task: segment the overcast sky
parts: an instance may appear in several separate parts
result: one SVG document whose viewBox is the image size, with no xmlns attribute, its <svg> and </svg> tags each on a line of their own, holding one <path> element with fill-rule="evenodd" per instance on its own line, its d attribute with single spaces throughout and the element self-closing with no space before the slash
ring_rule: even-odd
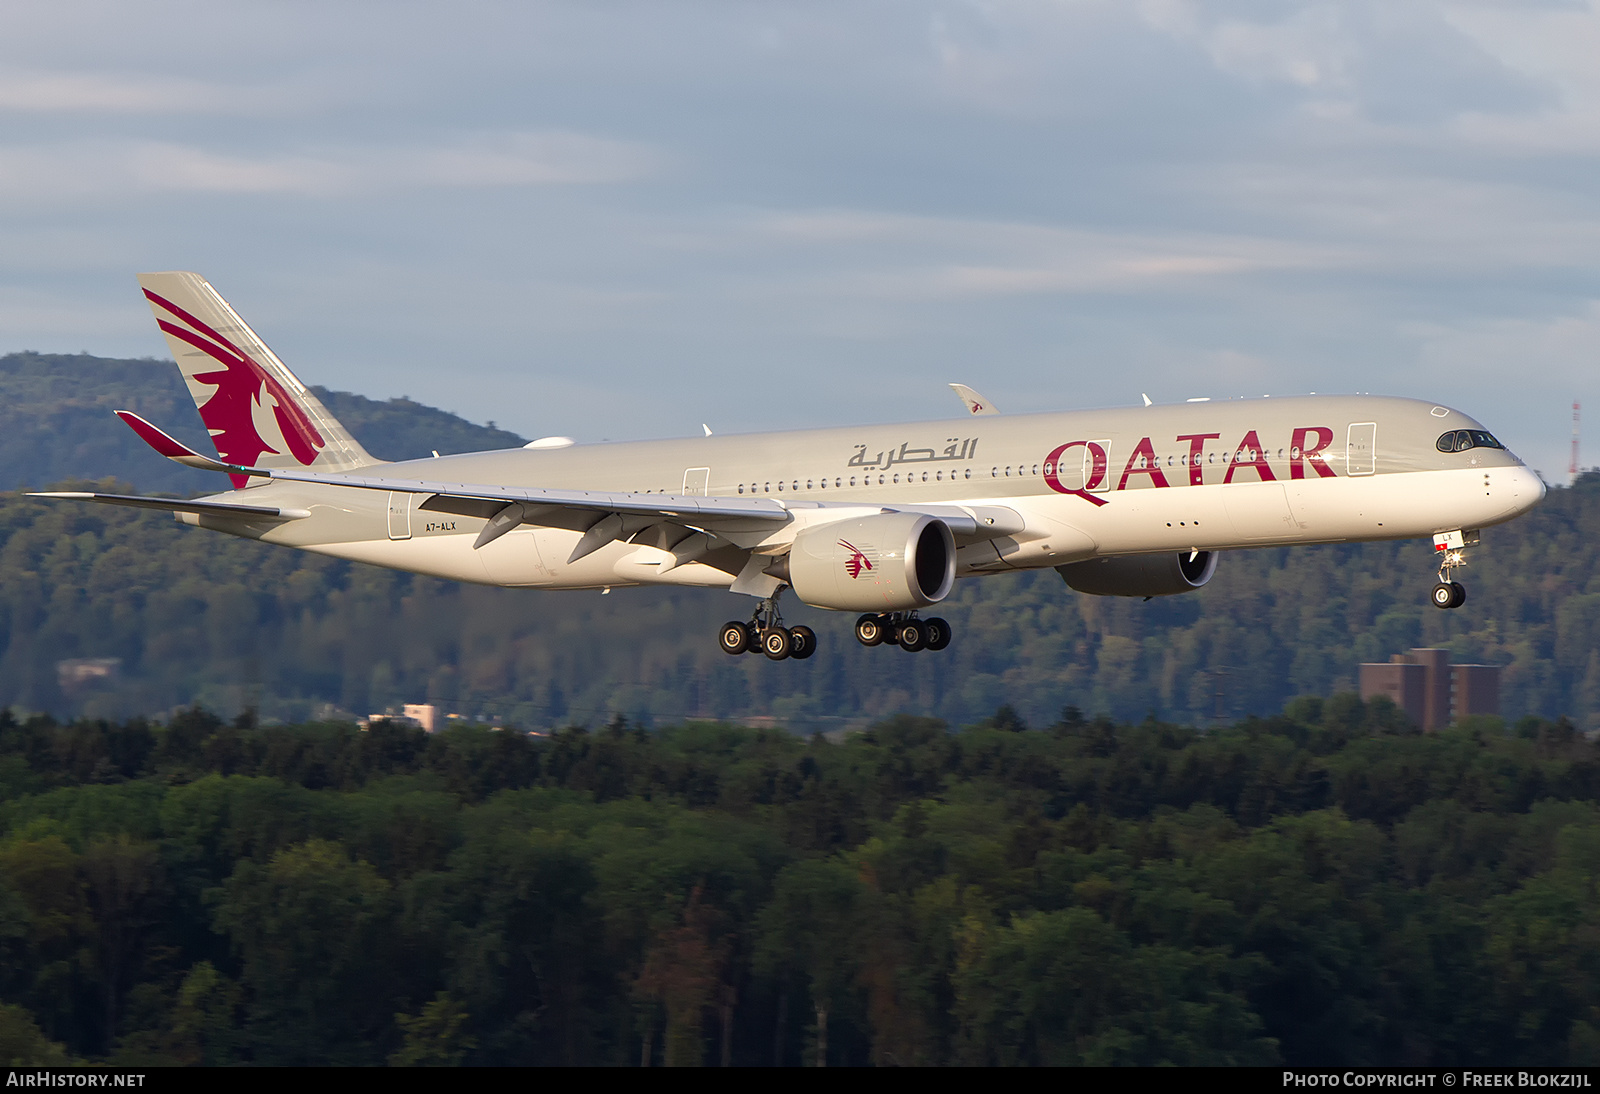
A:
<svg viewBox="0 0 1600 1094">
<path fill-rule="evenodd" d="M 1054 2 L 486 2 L 6 2 L 0 14 L 0 349 L 166 356 L 132 276 L 140 270 L 193 269 L 207 277 L 304 380 L 381 398 L 402 394 L 525 434 L 617 439 L 889 420 L 958 414 L 947 381 L 968 382 L 1008 411 L 1314 391 L 1374 391 L 1446 401 L 1482 419 L 1552 481 L 1565 481 L 1572 399 L 1592 406 L 1586 466 L 1600 461 L 1600 17 L 1589 2 L 1058 0 Z"/>
</svg>

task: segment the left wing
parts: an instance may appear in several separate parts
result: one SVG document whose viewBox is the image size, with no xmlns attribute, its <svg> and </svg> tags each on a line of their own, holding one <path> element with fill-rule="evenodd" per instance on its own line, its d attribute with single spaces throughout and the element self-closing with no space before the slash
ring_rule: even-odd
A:
<svg viewBox="0 0 1600 1094">
<path fill-rule="evenodd" d="M 1026 523 L 1013 509 L 1000 506 L 920 505 L 863 505 L 859 503 L 786 502 L 776 499 L 578 491 L 509 486 L 412 481 L 382 477 L 275 470 L 267 472 L 274 479 L 388 491 L 431 495 L 418 509 L 484 518 L 489 520 L 474 546 L 481 547 L 521 524 L 566 528 L 585 532 L 570 562 L 615 539 L 629 537 L 655 523 L 669 523 L 691 530 L 734 535 L 755 532 L 765 536 L 802 514 L 827 513 L 826 519 L 843 519 L 849 511 L 913 511 L 940 518 L 957 537 L 981 540 L 1016 534 Z"/>
<path fill-rule="evenodd" d="M 574 490 L 414 480 L 375 475 L 234 466 L 198 454 L 139 417 L 123 410 L 118 415 L 159 453 L 186 465 L 277 480 L 389 492 L 430 495 L 417 508 L 483 519 L 487 522 L 473 545 L 477 550 L 524 524 L 583 532 L 568 561 L 573 562 L 618 539 L 631 539 L 645 534 L 667 550 L 697 531 L 749 548 L 797 519 L 797 511 L 840 510 L 883 509 L 879 506 L 756 498 Z M 1017 533 L 1026 523 L 1008 507 L 892 506 L 927 513 L 947 522 L 956 537 L 986 539 Z M 653 526 L 666 535 L 648 535 Z"/>
<path fill-rule="evenodd" d="M 485 484 L 430 482 L 374 476 L 277 470 L 267 472 L 273 479 L 392 492 L 431 495 L 418 509 L 488 519 L 473 546 L 477 550 L 523 524 L 571 529 L 585 533 L 568 561 L 573 562 L 617 539 L 629 538 L 657 523 L 675 525 L 685 530 L 719 533 L 767 532 L 794 519 L 783 503 L 769 499 L 716 497 L 567 490 Z"/>
</svg>

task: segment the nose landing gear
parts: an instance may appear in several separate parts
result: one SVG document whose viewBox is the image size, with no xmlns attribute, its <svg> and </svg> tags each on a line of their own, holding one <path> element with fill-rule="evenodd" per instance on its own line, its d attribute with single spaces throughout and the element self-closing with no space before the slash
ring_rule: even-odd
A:
<svg viewBox="0 0 1600 1094">
<path fill-rule="evenodd" d="M 721 626 L 718 643 L 724 652 L 733 655 L 759 651 L 775 662 L 791 658 L 802 660 L 809 658 L 817 651 L 816 634 L 807 626 L 783 627 L 778 606 L 778 597 L 782 591 L 782 586 L 771 597 L 759 603 L 749 622 L 730 621 Z"/>
<path fill-rule="evenodd" d="M 1439 561 L 1438 580 L 1431 592 L 1431 600 L 1436 607 L 1447 610 L 1461 607 L 1466 602 L 1467 594 L 1465 587 L 1453 579 L 1455 569 L 1466 566 L 1465 552 L 1468 547 L 1477 546 L 1480 534 L 1474 530 L 1443 533 L 1434 536 L 1435 551 Z"/>
<path fill-rule="evenodd" d="M 1462 606 L 1466 599 L 1466 591 L 1463 585 L 1454 581 L 1441 581 L 1433 587 L 1431 598 L 1435 606 L 1442 609 L 1453 609 Z"/>
</svg>

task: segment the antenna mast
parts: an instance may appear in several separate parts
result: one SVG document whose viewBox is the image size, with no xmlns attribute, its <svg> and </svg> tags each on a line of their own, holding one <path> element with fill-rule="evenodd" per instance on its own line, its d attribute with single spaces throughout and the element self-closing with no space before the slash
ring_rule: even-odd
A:
<svg viewBox="0 0 1600 1094">
<path fill-rule="evenodd" d="M 1571 459 L 1568 473 L 1575 479 L 1579 472 L 1579 436 L 1580 414 L 1580 403 L 1575 400 L 1572 407 L 1573 415 L 1573 420 L 1571 450 Z"/>
</svg>

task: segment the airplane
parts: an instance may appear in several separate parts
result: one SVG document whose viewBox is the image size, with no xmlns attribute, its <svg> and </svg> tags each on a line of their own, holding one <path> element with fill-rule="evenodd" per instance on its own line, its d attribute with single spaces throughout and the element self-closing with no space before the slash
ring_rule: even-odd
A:
<svg viewBox="0 0 1600 1094">
<path fill-rule="evenodd" d="M 1060 413 L 1003 414 L 972 388 L 952 383 L 968 413 L 964 419 L 736 435 L 591 445 L 549 436 L 515 449 L 388 462 L 371 457 L 208 283 L 194 272 L 163 272 L 137 278 L 214 443 L 215 458 L 191 449 L 129 411 L 117 415 L 160 454 L 184 465 L 227 474 L 234 489 L 190 500 L 73 491 L 31 495 L 170 511 L 185 524 L 345 559 L 443 578 L 506 587 L 603 590 L 648 584 L 722 588 L 757 599 L 751 618 L 726 622 L 717 641 L 729 655 L 758 651 L 773 660 L 810 658 L 818 644 L 810 627 L 783 625 L 778 602 L 783 591 L 816 608 L 859 613 L 853 632 L 862 646 L 894 645 L 907 652 L 944 649 L 953 639 L 948 622 L 928 612 L 948 597 L 957 579 L 1052 568 L 1078 593 L 1146 598 L 1190 592 L 1208 584 L 1225 550 L 1432 537 L 1439 566 L 1431 601 L 1441 609 L 1461 608 L 1467 591 L 1454 577 L 1483 528 L 1514 519 L 1544 498 L 1544 483 L 1477 421 L 1457 409 L 1414 399 L 1351 395 L 1215 400 Z"/>
</svg>

